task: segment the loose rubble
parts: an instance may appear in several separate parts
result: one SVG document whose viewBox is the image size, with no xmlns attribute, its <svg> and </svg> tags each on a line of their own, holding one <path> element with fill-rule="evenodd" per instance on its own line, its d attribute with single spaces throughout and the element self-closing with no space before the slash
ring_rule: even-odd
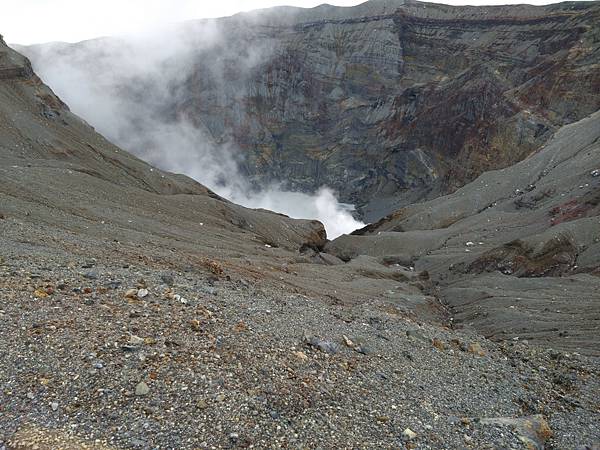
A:
<svg viewBox="0 0 600 450">
<path fill-rule="evenodd" d="M 442 325 L 426 324 L 392 313 L 385 297 L 354 305 L 337 305 L 294 294 L 282 294 L 275 285 L 264 283 L 243 288 L 234 278 L 211 282 L 218 288 L 218 296 L 203 292 L 211 271 L 185 275 L 166 295 L 139 296 L 139 290 L 159 291 L 166 286 L 161 273 L 149 268 L 96 263 L 99 278 L 87 280 L 88 290 L 76 289 L 81 276 L 58 256 L 13 252 L 1 266 L 0 301 L 3 323 L 0 333 L 0 445 L 20 449 L 18 442 L 76 441 L 93 448 L 229 448 L 233 446 L 324 448 L 487 448 L 571 448 L 594 445 L 600 437 L 597 424 L 600 419 L 597 365 L 583 356 L 539 349 L 517 341 L 497 345 L 467 330 L 455 331 Z M 54 287 L 54 294 L 41 297 L 29 295 L 41 285 Z M 137 284 L 142 272 L 146 288 L 123 288 Z M 190 301 L 186 304 L 176 299 L 175 294 Z"/>
</svg>

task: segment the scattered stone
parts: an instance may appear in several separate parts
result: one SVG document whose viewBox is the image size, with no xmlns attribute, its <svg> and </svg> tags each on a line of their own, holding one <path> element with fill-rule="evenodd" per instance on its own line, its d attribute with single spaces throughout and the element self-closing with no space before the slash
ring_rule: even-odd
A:
<svg viewBox="0 0 600 450">
<path fill-rule="evenodd" d="M 164 274 L 160 276 L 161 281 L 166 285 L 170 287 L 172 287 L 174 284 L 174 277 L 171 275 L 168 274 Z"/>
<path fill-rule="evenodd" d="M 325 353 L 332 354 L 337 353 L 338 347 L 333 341 L 325 340 L 317 336 L 305 336 L 304 340 L 306 344 L 321 351 Z"/>
<path fill-rule="evenodd" d="M 485 356 L 485 352 L 479 343 L 475 342 L 468 345 L 467 350 L 470 353 L 480 356 Z"/>
<path fill-rule="evenodd" d="M 429 344 L 430 340 L 419 330 L 415 329 L 410 329 L 406 331 L 407 338 L 408 337 L 414 339 L 420 340 L 424 342 L 428 342 Z"/>
<path fill-rule="evenodd" d="M 149 394 L 150 390 L 149 386 L 144 382 L 142 381 L 136 386 L 135 393 L 136 396 L 145 396 Z"/>
<path fill-rule="evenodd" d="M 237 332 L 244 332 L 248 331 L 248 327 L 244 321 L 242 320 L 240 320 L 233 328 L 234 331 Z"/>
<path fill-rule="evenodd" d="M 343 340 L 346 346 L 350 348 L 354 348 L 355 346 L 354 342 L 347 337 L 348 336 L 343 335 Z"/>
<path fill-rule="evenodd" d="M 139 289 L 132 288 L 134 289 L 130 289 L 125 292 L 124 297 L 127 298 L 133 299 L 137 298 L 138 290 Z"/>
<path fill-rule="evenodd" d="M 81 275 L 83 276 L 83 277 L 90 280 L 94 280 L 98 279 L 98 272 L 94 270 L 90 270 Z"/>
<path fill-rule="evenodd" d="M 147 445 L 146 441 L 136 438 L 133 438 L 129 441 L 131 445 L 132 446 L 136 448 L 142 448 L 146 446 Z"/>
<path fill-rule="evenodd" d="M 308 359 L 308 357 L 304 352 L 300 351 L 294 351 L 293 354 L 299 359 L 303 361 L 309 360 Z"/>
<path fill-rule="evenodd" d="M 346 264 L 342 260 L 333 255 L 326 253 L 319 253 L 310 259 L 315 262 L 319 264 L 322 264 L 332 266 L 341 265 Z"/>
<path fill-rule="evenodd" d="M 600 177 L 600 169 L 596 169 L 592 171 L 591 171 L 590 175 L 593 177 Z"/>
<path fill-rule="evenodd" d="M 224 394 L 220 393 L 215 398 L 216 401 L 220 403 L 221 403 L 226 400 L 224 399 L 226 398 Z"/>
<path fill-rule="evenodd" d="M 402 432 L 402 436 L 403 440 L 408 441 L 415 439 L 417 436 L 417 434 L 409 428 L 407 428 Z"/>
<path fill-rule="evenodd" d="M 137 291 L 137 297 L 140 298 L 144 298 L 149 295 L 149 291 L 147 289 L 143 288 Z"/>
<path fill-rule="evenodd" d="M 437 338 L 434 338 L 432 341 L 432 345 L 436 348 L 441 351 L 444 351 L 446 348 L 446 346 L 444 342 Z"/>
<path fill-rule="evenodd" d="M 216 296 L 218 294 L 218 290 L 216 288 L 209 286 L 203 286 L 202 285 L 201 290 L 204 294 Z"/>
<path fill-rule="evenodd" d="M 57 411 L 59 406 L 60 405 L 56 402 L 52 402 L 50 405 L 52 410 L 55 411 Z"/>
<path fill-rule="evenodd" d="M 34 296 L 37 298 L 44 298 L 48 297 L 49 294 L 43 289 L 36 289 L 34 292 Z"/>
<path fill-rule="evenodd" d="M 548 423 L 542 415 L 531 416 L 518 418 L 503 417 L 497 418 L 484 418 L 480 419 L 480 423 L 487 425 L 509 426 L 513 428 L 522 442 L 529 448 L 534 449 L 544 449 L 545 443 L 553 434 Z"/>
<path fill-rule="evenodd" d="M 208 403 L 204 400 L 202 399 L 198 401 L 196 405 L 198 409 L 202 409 L 203 410 L 208 408 Z"/>
<path fill-rule="evenodd" d="M 144 345 L 144 339 L 140 337 L 135 335 L 131 335 L 128 342 L 128 345 L 135 346 L 141 346 L 143 343 Z"/>
</svg>

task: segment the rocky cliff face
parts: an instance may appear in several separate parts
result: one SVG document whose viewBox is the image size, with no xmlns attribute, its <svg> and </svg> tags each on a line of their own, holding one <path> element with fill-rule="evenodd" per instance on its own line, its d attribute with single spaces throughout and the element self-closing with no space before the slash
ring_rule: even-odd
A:
<svg viewBox="0 0 600 450">
<path fill-rule="evenodd" d="M 149 107 L 171 121 L 184 117 L 219 143 L 228 143 L 239 150 L 242 169 L 258 186 L 277 181 L 292 189 L 310 191 L 325 183 L 338 191 L 344 201 L 362 205 L 366 218 L 373 219 L 409 201 L 452 191 L 487 170 L 506 167 L 537 150 L 558 127 L 586 116 L 600 107 L 599 33 L 600 7 L 597 3 L 571 2 L 541 7 L 454 7 L 428 3 L 373 0 L 353 8 L 339 8 L 325 5 L 312 9 L 278 8 L 239 15 L 213 22 L 185 23 L 185 34 L 194 49 L 169 59 L 166 67 L 185 57 L 185 68 L 169 86 L 168 100 Z M 110 46 L 87 43 L 65 46 L 49 54 L 57 62 L 72 63 L 72 54 L 77 54 L 77 64 L 90 66 L 90 78 L 107 79 L 114 68 L 93 61 L 106 61 Z M 133 77 L 118 86 L 118 93 L 133 102 L 141 102 L 156 81 Z M 40 48 L 25 49 L 35 63 L 43 56 Z"/>
</svg>

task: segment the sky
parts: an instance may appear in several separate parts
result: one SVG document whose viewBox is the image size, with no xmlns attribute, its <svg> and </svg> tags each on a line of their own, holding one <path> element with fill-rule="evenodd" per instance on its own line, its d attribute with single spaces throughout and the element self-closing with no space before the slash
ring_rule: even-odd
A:
<svg viewBox="0 0 600 450">
<path fill-rule="evenodd" d="M 3 4 L 0 19 L 0 32 L 8 43 L 29 44 L 56 41 L 75 42 L 96 37 L 133 33 L 151 28 L 161 24 L 201 18 L 211 18 L 231 15 L 241 11 L 270 7 L 284 4 L 303 7 L 313 7 L 323 3 L 327 3 L 339 6 L 352 6 L 365 1 L 341 0 L 297 0 L 220 0 L 216 1 L 196 0 L 1 0 Z M 547 4 L 552 2 L 540 0 L 473 0 L 469 1 L 451 0 L 439 0 L 440 3 L 485 5 L 516 3 Z"/>
</svg>

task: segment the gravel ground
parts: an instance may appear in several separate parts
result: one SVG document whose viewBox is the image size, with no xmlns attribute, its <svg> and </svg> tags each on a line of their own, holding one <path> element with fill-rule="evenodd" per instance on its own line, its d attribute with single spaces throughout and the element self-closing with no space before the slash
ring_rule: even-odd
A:
<svg viewBox="0 0 600 450">
<path fill-rule="evenodd" d="M 218 260 L 210 267 L 190 268 L 181 260 L 179 270 L 163 271 L 133 258 L 131 262 L 111 260 L 82 239 L 77 251 L 66 252 L 30 242 L 1 241 L 0 303 L 0 448 L 165 448 L 525 448 L 527 442 L 537 448 L 569 449 L 600 442 L 600 396 L 597 362 L 578 355 L 538 349 L 518 341 L 499 345 L 471 332 L 418 322 L 389 300 L 383 298 L 352 305 L 289 293 L 273 282 L 251 282 L 234 273 L 221 272 Z"/>
</svg>

